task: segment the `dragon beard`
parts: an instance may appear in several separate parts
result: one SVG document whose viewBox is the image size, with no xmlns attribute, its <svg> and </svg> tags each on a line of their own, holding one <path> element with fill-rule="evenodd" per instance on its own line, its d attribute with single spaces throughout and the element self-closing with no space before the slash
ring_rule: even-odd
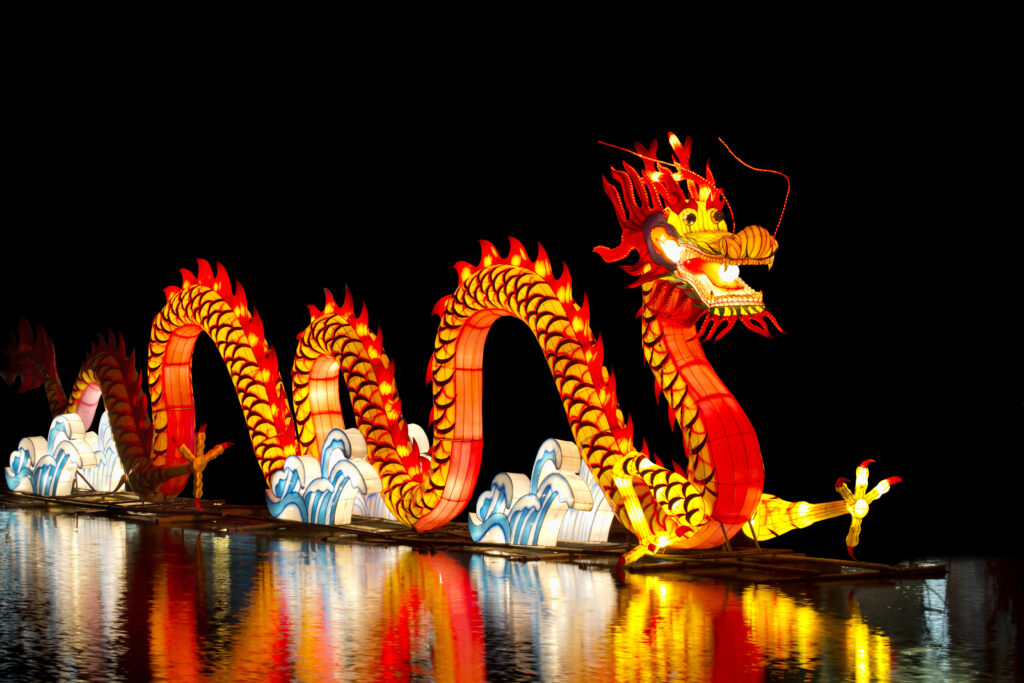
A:
<svg viewBox="0 0 1024 683">
<path fill-rule="evenodd" d="M 749 330 L 767 338 L 772 338 L 771 325 L 780 333 L 786 334 L 773 315 L 763 307 L 758 311 L 750 313 L 736 312 L 721 314 L 696 303 L 689 290 L 667 281 L 659 280 L 644 288 L 644 298 L 645 306 L 662 318 L 671 320 L 681 325 L 694 327 L 696 331 L 695 336 L 699 341 L 718 341 L 731 331 L 738 321 Z"/>
</svg>

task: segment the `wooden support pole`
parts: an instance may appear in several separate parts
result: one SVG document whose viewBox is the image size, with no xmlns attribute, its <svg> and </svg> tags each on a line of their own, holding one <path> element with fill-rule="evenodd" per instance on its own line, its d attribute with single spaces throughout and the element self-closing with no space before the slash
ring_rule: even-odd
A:
<svg viewBox="0 0 1024 683">
<path fill-rule="evenodd" d="M 83 480 L 90 490 L 95 491 L 96 490 L 87 479 L 80 470 L 76 470 L 76 475 Z"/>
</svg>

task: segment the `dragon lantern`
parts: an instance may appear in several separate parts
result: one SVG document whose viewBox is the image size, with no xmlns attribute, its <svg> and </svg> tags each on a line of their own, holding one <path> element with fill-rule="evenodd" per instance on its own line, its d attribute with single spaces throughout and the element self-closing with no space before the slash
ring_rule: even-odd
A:
<svg viewBox="0 0 1024 683">
<path fill-rule="evenodd" d="M 152 324 L 148 364 L 149 416 L 143 384 L 122 344 L 110 339 L 94 347 L 67 400 L 55 376 L 52 344 L 41 330 L 34 335 L 26 322 L 8 351 L 12 361 L 6 380 L 22 377 L 22 390 L 45 384 L 54 414 L 72 413 L 87 425 L 102 395 L 127 484 L 147 500 L 177 496 L 193 472 L 201 496 L 201 471 L 226 445 L 206 449 L 205 432 L 195 426 L 190 363 L 197 336 L 207 334 L 214 342 L 229 371 L 275 513 L 307 521 L 344 523 L 360 497 L 378 495 L 381 513 L 422 531 L 439 528 L 469 504 L 483 455 L 481 399 L 483 350 L 490 327 L 500 317 L 516 317 L 530 328 L 543 352 L 565 410 L 573 441 L 561 456 L 581 465 L 616 516 L 640 541 L 624 562 L 664 548 L 705 548 L 721 545 L 741 529 L 761 540 L 847 512 L 854 519 L 847 542 L 852 551 L 867 506 L 899 478 L 889 478 L 867 493 L 867 462 L 858 471 L 855 493 L 839 482 L 843 500 L 821 504 L 791 503 L 763 493 L 764 471 L 757 437 L 745 413 L 705 359 L 700 340 L 722 338 L 737 322 L 765 337 L 777 323 L 764 306 L 763 297 L 739 278 L 739 266 L 772 264 L 778 248 L 776 236 L 758 225 L 731 232 L 724 217 L 729 204 L 708 169 L 703 177 L 689 169 L 690 143 L 669 135 L 674 159 L 661 162 L 655 145 L 636 147 L 642 170 L 626 164 L 603 183 L 622 228 L 620 244 L 594 250 L 609 263 L 636 253 L 640 260 L 625 268 L 642 292 L 641 318 L 643 353 L 683 435 L 686 468 L 666 469 L 657 457 L 635 448 L 632 424 L 619 409 L 614 376 L 604 367 L 603 344 L 591 333 L 588 303 L 575 303 L 568 269 L 556 276 L 543 247 L 532 260 L 516 239 L 505 256 L 485 241 L 479 264 L 456 263 L 460 283 L 433 310 L 441 317 L 427 374 L 433 395 L 432 438 L 404 418 L 394 367 L 364 310 L 357 315 L 349 293 L 340 304 L 328 294 L 323 308 L 310 307 L 311 321 L 300 336 L 292 369 L 293 406 L 289 406 L 274 350 L 265 340 L 260 316 L 250 310 L 241 286 L 233 287 L 225 270 L 201 260 L 196 274 L 183 270 L 183 285 L 166 289 L 167 302 Z M 86 443 L 77 422 L 49 440 L 24 440 L 6 473 L 12 489 L 38 489 L 43 464 L 49 481 L 59 480 L 59 469 L 88 459 L 67 449 L 64 462 L 44 450 L 62 442 Z M 356 418 L 355 430 L 344 428 L 340 386 L 345 385 Z"/>
<path fill-rule="evenodd" d="M 687 469 L 669 473 L 646 458 L 634 457 L 617 468 L 632 479 L 618 478 L 642 541 L 636 553 L 655 549 L 669 545 L 707 548 L 725 542 L 740 529 L 761 541 L 848 512 L 853 519 L 846 544 L 851 555 L 858 538 L 862 510 L 900 478 L 883 480 L 865 499 L 868 461 L 858 469 L 858 510 L 842 479 L 836 485 L 844 500 L 821 504 L 791 503 L 763 493 L 764 469 L 757 437 L 745 413 L 708 363 L 699 340 L 720 339 L 739 321 L 754 332 L 770 338 L 769 323 L 781 331 L 776 319 L 765 308 L 762 293 L 751 288 L 739 277 L 739 265 L 773 265 L 778 245 L 775 234 L 756 224 L 732 233 L 724 217 L 728 202 L 707 164 L 704 177 L 690 169 L 691 138 L 682 143 L 670 132 L 671 162 L 658 160 L 656 141 L 647 148 L 637 143 L 635 155 L 643 162 L 642 172 L 625 163 L 623 170 L 611 169 L 616 186 L 604 179 L 604 190 L 613 203 L 622 232 L 616 248 L 598 247 L 594 250 L 608 262 L 621 261 L 634 252 L 640 257 L 635 265 L 624 266 L 642 292 L 641 314 L 644 356 L 655 375 L 657 387 L 670 404 L 670 417 L 682 427 Z M 628 488 L 649 491 L 654 504 L 635 504 Z"/>
</svg>

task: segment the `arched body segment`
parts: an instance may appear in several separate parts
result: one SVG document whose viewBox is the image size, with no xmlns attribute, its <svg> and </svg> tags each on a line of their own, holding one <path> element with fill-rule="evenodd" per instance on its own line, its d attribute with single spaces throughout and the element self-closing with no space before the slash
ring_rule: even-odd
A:
<svg viewBox="0 0 1024 683">
<path fill-rule="evenodd" d="M 300 336 L 292 370 L 293 392 L 298 438 L 305 454 L 319 457 L 325 436 L 333 429 L 344 429 L 339 381 L 344 382 L 359 430 L 366 442 L 369 455 L 367 459 L 377 470 L 385 490 L 395 490 L 394 496 L 385 499 L 394 515 L 411 526 L 415 520 L 404 506 L 390 507 L 394 498 L 405 498 L 420 485 L 420 453 L 410 438 L 402 412 L 391 362 L 383 350 L 380 335 L 370 332 L 365 307 L 359 316 L 354 313 L 351 295 L 347 292 L 343 303 L 339 306 L 329 294 L 323 311 L 311 307 L 311 322 Z"/>
<path fill-rule="evenodd" d="M 628 524 L 611 471 L 617 461 L 634 453 L 631 423 L 626 422 L 617 402 L 614 378 L 603 365 L 603 347 L 590 330 L 588 304 L 579 305 L 573 300 L 568 270 L 557 280 L 542 248 L 534 262 L 514 239 L 509 253 L 504 259 L 490 243 L 484 243 L 480 265 L 459 264 L 460 283 L 455 292 L 436 306 L 441 317 L 430 367 L 434 400 L 431 418 L 435 436 L 434 461 L 429 478 L 435 490 L 442 483 L 440 510 L 421 518 L 416 527 L 421 530 L 432 528 L 455 516 L 467 505 L 479 468 L 483 448 L 481 419 L 482 359 L 487 333 L 494 321 L 503 316 L 513 316 L 528 326 L 540 345 L 560 397 L 573 437 L 597 480 L 624 522 Z M 696 507 L 692 514 L 701 514 L 699 497 L 691 495 L 688 501 L 667 497 L 658 504 Z M 673 473 L 667 473 L 675 484 L 689 491 L 690 485 Z"/>
<path fill-rule="evenodd" d="M 227 368 L 246 422 L 254 451 L 265 479 L 282 467 L 285 459 L 299 451 L 286 396 L 277 365 L 276 354 L 265 340 L 259 317 L 248 310 L 241 286 L 233 294 L 226 272 L 220 268 L 215 278 L 206 261 L 201 261 L 197 277 L 184 270 L 183 287 L 166 289 L 167 303 L 155 318 L 151 330 L 149 353 L 149 389 L 153 412 L 152 464 L 156 467 L 188 466 L 179 448 L 195 448 L 195 409 L 191 377 L 191 362 L 197 338 L 204 333 L 213 341 Z M 169 479 L 160 486 L 160 493 L 169 497 L 181 492 L 188 476 Z"/>
</svg>

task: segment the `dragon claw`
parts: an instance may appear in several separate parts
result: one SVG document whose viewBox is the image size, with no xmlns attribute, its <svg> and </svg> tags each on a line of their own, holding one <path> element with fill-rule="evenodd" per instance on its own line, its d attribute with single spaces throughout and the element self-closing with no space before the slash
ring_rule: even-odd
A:
<svg viewBox="0 0 1024 683">
<path fill-rule="evenodd" d="M 215 459 L 229 447 L 235 444 L 229 442 L 221 443 L 207 451 L 205 447 L 206 437 L 205 429 L 206 425 L 202 425 L 195 435 L 195 452 L 191 451 L 186 445 L 179 445 L 179 452 L 189 464 L 190 468 L 195 475 L 194 488 L 195 503 L 197 508 L 201 509 L 199 501 L 203 494 L 203 472 L 208 464 Z"/>
<path fill-rule="evenodd" d="M 903 480 L 900 476 L 895 476 L 882 479 L 869 493 L 867 489 L 869 472 L 868 467 L 876 461 L 867 458 L 857 469 L 856 474 L 855 490 L 851 492 L 848 486 L 849 480 L 845 478 L 838 479 L 835 486 L 837 491 L 846 503 L 846 510 L 851 516 L 851 524 L 846 540 L 847 550 L 852 559 L 857 560 L 852 549 L 858 545 L 862 521 L 869 511 L 869 505 L 890 490 L 890 486 Z"/>
</svg>

